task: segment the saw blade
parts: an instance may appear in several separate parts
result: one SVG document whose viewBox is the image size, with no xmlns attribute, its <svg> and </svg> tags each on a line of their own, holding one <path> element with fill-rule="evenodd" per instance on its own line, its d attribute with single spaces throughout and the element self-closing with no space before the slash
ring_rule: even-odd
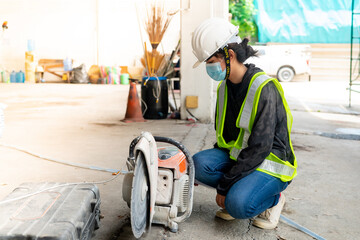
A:
<svg viewBox="0 0 360 240">
<path fill-rule="evenodd" d="M 150 202 L 148 173 L 144 157 L 142 153 L 139 153 L 137 157 L 135 167 L 131 195 L 131 203 L 130 207 L 131 219 L 131 224 L 133 233 L 136 238 L 140 238 L 145 231 L 146 228 L 149 223 L 149 212 L 150 214 L 149 204 Z"/>
</svg>

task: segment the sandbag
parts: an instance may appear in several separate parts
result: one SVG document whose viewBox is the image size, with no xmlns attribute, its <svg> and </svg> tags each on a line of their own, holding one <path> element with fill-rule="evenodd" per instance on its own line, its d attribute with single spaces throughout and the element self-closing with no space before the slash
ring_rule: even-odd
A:
<svg viewBox="0 0 360 240">
<path fill-rule="evenodd" d="M 88 76 L 85 65 L 83 64 L 82 63 L 79 67 L 73 68 L 74 73 L 72 78 L 70 80 L 71 83 L 89 83 Z"/>
</svg>

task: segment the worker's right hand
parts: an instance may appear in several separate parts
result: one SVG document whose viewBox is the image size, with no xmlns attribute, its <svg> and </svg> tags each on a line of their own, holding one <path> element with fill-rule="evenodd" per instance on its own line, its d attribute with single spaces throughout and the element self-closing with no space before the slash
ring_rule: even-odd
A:
<svg viewBox="0 0 360 240">
<path fill-rule="evenodd" d="M 225 209 L 225 199 L 226 197 L 222 195 L 218 194 L 216 196 L 216 202 L 218 205 L 219 206 L 224 209 Z"/>
</svg>

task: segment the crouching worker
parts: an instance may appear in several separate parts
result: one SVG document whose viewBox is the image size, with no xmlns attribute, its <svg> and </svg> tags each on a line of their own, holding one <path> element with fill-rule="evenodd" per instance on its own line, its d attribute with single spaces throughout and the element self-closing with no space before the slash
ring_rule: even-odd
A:
<svg viewBox="0 0 360 240">
<path fill-rule="evenodd" d="M 252 64 L 244 64 L 245 60 L 256 55 L 256 51 L 248 44 L 248 39 L 241 40 L 238 36 L 238 28 L 225 20 L 217 18 L 212 18 L 205 21 L 195 29 L 192 39 L 192 49 L 198 60 L 193 67 L 197 67 L 202 62 L 206 62 L 206 70 L 209 76 L 216 81 L 220 81 L 217 91 L 217 100 L 215 126 L 217 142 L 213 148 L 199 152 L 193 156 L 195 167 L 195 180 L 217 189 L 216 203 L 222 208 L 215 215 L 225 220 L 254 218 L 253 225 L 265 229 L 272 229 L 277 226 L 285 200 L 283 192 L 296 174 L 297 164 L 290 138 L 290 134 L 292 123 L 292 117 L 281 86 L 277 80 L 266 75 L 263 71 Z"/>
</svg>

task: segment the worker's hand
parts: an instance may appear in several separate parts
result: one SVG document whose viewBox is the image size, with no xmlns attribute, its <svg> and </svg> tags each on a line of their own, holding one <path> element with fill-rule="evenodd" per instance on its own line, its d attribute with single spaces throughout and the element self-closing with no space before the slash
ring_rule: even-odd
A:
<svg viewBox="0 0 360 240">
<path fill-rule="evenodd" d="M 216 196 L 216 202 L 218 205 L 219 206 L 224 209 L 225 209 L 225 196 L 218 194 Z"/>
</svg>

